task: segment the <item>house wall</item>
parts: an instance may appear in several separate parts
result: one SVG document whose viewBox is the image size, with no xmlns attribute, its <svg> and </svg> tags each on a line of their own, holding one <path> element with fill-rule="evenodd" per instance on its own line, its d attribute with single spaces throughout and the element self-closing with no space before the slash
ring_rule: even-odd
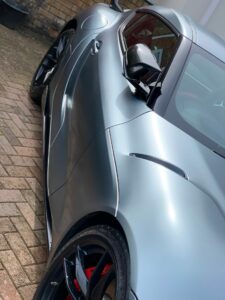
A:
<svg viewBox="0 0 225 300">
<path fill-rule="evenodd" d="M 47 32 L 49 36 L 55 37 L 67 21 L 69 20 L 82 10 L 95 3 L 100 2 L 110 2 L 105 0 L 15 0 L 25 6 L 29 10 L 30 14 L 28 19 L 27 24 L 35 29 Z M 126 7 L 132 8 L 143 5 L 144 1 L 142 0 L 124 0 L 119 2 Z"/>
<path fill-rule="evenodd" d="M 215 33 L 225 40 L 225 1 L 223 0 L 178 0 L 180 1 L 174 0 L 155 0 L 155 3 L 173 8 L 180 11 L 185 14 L 190 16 L 195 21 L 203 26 L 210 31 Z"/>
</svg>

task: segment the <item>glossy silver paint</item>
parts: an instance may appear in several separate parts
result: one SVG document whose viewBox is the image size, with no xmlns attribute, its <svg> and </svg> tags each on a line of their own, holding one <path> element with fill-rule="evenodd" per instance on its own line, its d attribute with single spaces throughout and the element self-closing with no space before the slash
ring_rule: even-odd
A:
<svg viewBox="0 0 225 300">
<path fill-rule="evenodd" d="M 225 300 L 225 183 L 225 160 L 152 111 L 145 103 L 133 95 L 127 81 L 123 75 L 123 57 L 118 31 L 121 25 L 133 12 L 129 11 L 122 14 L 110 9 L 107 5 L 99 4 L 77 17 L 77 27 L 58 69 L 49 86 L 43 102 L 50 107 L 49 126 L 45 131 L 49 137 L 45 153 L 46 163 L 45 167 L 46 177 L 47 200 L 50 207 L 51 231 L 48 238 L 52 240 L 49 262 L 71 234 L 74 234 L 81 224 L 88 220 L 89 216 L 105 214 L 119 222 L 125 234 L 129 247 L 131 263 L 131 288 L 140 300 L 181 300 Z M 185 37 L 180 47 L 187 56 L 189 47 L 192 41 L 206 47 L 208 51 L 221 56 L 221 46 L 212 38 L 213 47 L 205 43 L 204 38 L 205 34 L 186 18 L 171 10 L 155 6 L 143 9 L 160 15 Z M 175 60 L 171 66 L 171 70 L 176 70 Z M 136 298 L 131 292 L 131 300 Z"/>
</svg>

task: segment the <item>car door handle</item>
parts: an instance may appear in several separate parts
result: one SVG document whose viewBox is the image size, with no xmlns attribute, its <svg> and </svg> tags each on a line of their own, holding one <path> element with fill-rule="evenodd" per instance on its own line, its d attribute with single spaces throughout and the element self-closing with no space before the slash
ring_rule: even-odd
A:
<svg viewBox="0 0 225 300">
<path fill-rule="evenodd" d="M 102 41 L 94 40 L 93 43 L 93 45 L 91 49 L 91 55 L 94 55 L 98 53 L 102 45 Z"/>
</svg>

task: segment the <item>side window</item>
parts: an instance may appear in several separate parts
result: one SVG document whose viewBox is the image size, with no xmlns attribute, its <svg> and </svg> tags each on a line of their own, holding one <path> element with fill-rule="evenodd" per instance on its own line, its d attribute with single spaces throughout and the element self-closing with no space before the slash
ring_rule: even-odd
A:
<svg viewBox="0 0 225 300">
<path fill-rule="evenodd" d="M 165 118 L 176 125 L 213 150 L 221 147 L 225 149 L 225 137 L 224 133 L 225 123 L 225 88 L 224 84 L 225 80 L 225 64 L 200 48 L 193 46 L 191 53 L 170 102 L 168 106 Z"/>
<path fill-rule="evenodd" d="M 126 26 L 123 33 L 125 42 L 127 48 L 138 43 L 142 43 L 146 45 L 150 48 L 152 52 L 155 56 L 157 61 L 161 68 L 166 68 L 170 63 L 175 54 L 178 44 L 179 39 L 177 35 L 164 23 L 160 19 L 153 15 L 149 13 L 136 13 L 135 17 L 131 19 L 131 20 Z"/>
</svg>

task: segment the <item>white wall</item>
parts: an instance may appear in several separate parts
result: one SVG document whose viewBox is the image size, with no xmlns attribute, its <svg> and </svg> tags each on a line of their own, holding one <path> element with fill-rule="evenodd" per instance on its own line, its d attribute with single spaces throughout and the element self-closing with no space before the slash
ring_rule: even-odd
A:
<svg viewBox="0 0 225 300">
<path fill-rule="evenodd" d="M 158 4 L 166 6 L 171 7 L 182 12 L 183 13 L 188 15 L 194 19 L 198 23 L 206 27 L 208 30 L 216 33 L 225 40 L 225 0 L 155 0 L 154 2 Z"/>
</svg>

